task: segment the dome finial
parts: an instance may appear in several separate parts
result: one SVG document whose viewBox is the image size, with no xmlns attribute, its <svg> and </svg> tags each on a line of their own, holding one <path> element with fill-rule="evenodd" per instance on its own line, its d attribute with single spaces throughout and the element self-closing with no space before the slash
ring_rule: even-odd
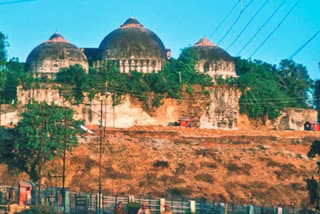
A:
<svg viewBox="0 0 320 214">
<path fill-rule="evenodd" d="M 140 28 L 144 26 L 142 25 L 141 25 L 137 19 L 133 17 L 128 18 L 126 21 L 125 21 L 123 25 L 119 26 L 122 28 L 129 27 L 140 27 Z"/>
<path fill-rule="evenodd" d="M 205 36 L 204 36 L 193 46 L 216 46 Z"/>
<path fill-rule="evenodd" d="M 61 42 L 70 43 L 63 38 L 65 37 L 63 37 L 57 32 L 55 32 L 49 39 L 49 40 L 45 42 Z"/>
</svg>

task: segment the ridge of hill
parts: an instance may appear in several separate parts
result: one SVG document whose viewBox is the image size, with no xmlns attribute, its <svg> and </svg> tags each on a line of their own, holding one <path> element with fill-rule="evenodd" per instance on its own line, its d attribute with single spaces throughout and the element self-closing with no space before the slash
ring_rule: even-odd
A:
<svg viewBox="0 0 320 214">
<path fill-rule="evenodd" d="M 149 127 L 134 127 L 126 129 L 106 129 L 105 135 L 103 139 L 102 170 L 102 191 L 108 195 L 131 195 L 151 197 L 165 197 L 169 199 L 184 199 L 189 198 L 228 202 L 236 204 L 251 204 L 267 206 L 293 206 L 297 207 L 308 204 L 308 194 L 306 188 L 306 179 L 316 176 L 316 165 L 314 160 L 307 159 L 306 155 L 312 142 L 319 137 L 317 133 L 304 131 L 275 131 L 262 128 L 258 129 L 236 130 L 232 131 L 174 127 L 147 126 Z M 84 192 L 98 192 L 99 156 L 99 131 L 97 126 L 90 127 L 94 131 L 93 135 L 88 134 L 85 139 L 81 140 L 80 145 L 71 153 L 67 154 L 67 185 L 71 191 Z M 61 160 L 56 160 L 54 164 L 49 163 L 49 167 L 59 173 L 62 165 Z M 49 186 L 61 186 L 61 181 L 54 178 L 43 182 Z M 0 170 L 0 180 L 5 182 L 6 178 L 5 170 Z M 20 174 L 20 179 L 26 177 Z M 9 181 L 14 181 L 11 177 Z"/>
</svg>

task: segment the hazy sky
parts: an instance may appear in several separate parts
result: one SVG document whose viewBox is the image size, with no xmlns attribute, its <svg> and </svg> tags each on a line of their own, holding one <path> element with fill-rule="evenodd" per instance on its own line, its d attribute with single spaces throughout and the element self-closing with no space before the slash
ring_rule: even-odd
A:
<svg viewBox="0 0 320 214">
<path fill-rule="evenodd" d="M 181 48 L 192 45 L 204 35 L 208 37 L 212 34 L 220 22 L 235 4 L 238 0 L 136 0 L 132 1 L 120 0 L 37 0 L 29 2 L 14 4 L 2 4 L 14 0 L 0 0 L 0 31 L 7 35 L 10 46 L 8 50 L 9 57 L 17 57 L 23 62 L 33 48 L 49 38 L 56 31 L 62 34 L 66 39 L 79 47 L 98 47 L 103 38 L 109 33 L 120 26 L 130 16 L 136 17 L 140 23 L 156 33 L 162 40 L 166 47 L 172 50 L 173 57 L 178 57 Z M 253 57 L 276 65 L 281 60 L 290 56 L 319 29 L 319 0 L 300 0 L 297 6 L 279 28 Z M 231 55 L 235 55 L 280 4 L 283 0 L 269 0 L 261 11 L 238 40 L 228 51 Z M 283 6 L 252 42 L 241 54 L 241 58 L 248 58 L 275 27 L 298 0 L 286 0 Z M 307 66 L 310 76 L 315 79 L 319 79 L 319 34 L 293 59 Z M 246 24 L 266 0 L 254 0 L 231 31 L 219 45 L 225 49 L 231 44 Z M 238 6 L 220 29 L 210 38 L 213 43 L 217 44 L 240 13 L 241 7 L 239 3 Z M 247 4 L 252 0 L 243 0 L 243 7 Z"/>
</svg>

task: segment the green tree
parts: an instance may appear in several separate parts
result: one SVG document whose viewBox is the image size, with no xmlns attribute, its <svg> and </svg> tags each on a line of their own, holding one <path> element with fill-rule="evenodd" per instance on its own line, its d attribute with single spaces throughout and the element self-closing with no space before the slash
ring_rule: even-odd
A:
<svg viewBox="0 0 320 214">
<path fill-rule="evenodd" d="M 109 62 L 105 68 L 96 69 L 90 69 L 89 74 L 86 74 L 84 70 L 79 65 L 71 66 L 68 68 L 61 69 L 57 75 L 56 81 L 62 84 L 61 90 L 62 90 L 64 97 L 70 100 L 74 99 L 78 105 L 82 102 L 85 92 L 89 93 L 89 98 L 93 98 L 97 93 L 104 94 L 106 93 L 106 89 L 113 94 L 114 102 L 114 106 L 122 101 L 121 95 L 128 94 L 139 99 L 143 103 L 145 108 L 149 109 L 150 105 L 157 107 L 161 105 L 163 97 L 169 97 L 177 99 L 181 97 L 181 85 L 187 85 L 189 90 L 191 85 L 198 84 L 204 87 L 212 85 L 212 80 L 210 76 L 196 71 L 195 67 L 197 60 L 191 49 L 183 49 L 179 59 L 172 59 L 166 63 L 162 70 L 158 72 L 154 72 L 146 74 L 135 71 L 131 71 L 128 73 L 121 73 L 113 62 Z M 179 78 L 181 74 L 181 83 Z"/>
<path fill-rule="evenodd" d="M 65 95 L 70 95 L 68 98 L 74 99 L 75 103 L 75 104 L 79 104 L 83 102 L 84 95 L 83 93 L 89 89 L 89 84 L 86 72 L 80 65 L 72 65 L 68 68 L 61 68 L 56 77 L 57 82 L 65 85 L 69 85 L 69 87 L 64 87 L 62 92 L 65 97 L 67 96 Z"/>
<path fill-rule="evenodd" d="M 0 101 L 0 105 L 3 101 L 4 102 L 3 96 L 1 96 L 6 84 L 7 78 L 7 76 L 5 72 L 6 54 L 6 48 L 7 44 L 6 42 L 6 38 L 4 34 L 0 32 L 0 97 L 1 95 Z"/>
<path fill-rule="evenodd" d="M 6 48 L 8 45 L 7 40 L 6 42 L 6 37 L 0 31 L 0 103 L 11 103 L 13 99 L 16 99 L 17 93 L 17 86 L 20 85 L 26 86 L 27 84 L 31 85 L 29 84 L 34 81 L 25 73 L 24 68 L 24 63 L 19 62 L 18 58 L 13 58 L 8 61 L 7 60 L 7 53 Z"/>
<path fill-rule="evenodd" d="M 11 103 L 12 101 L 17 99 L 17 88 L 18 86 L 22 86 L 25 88 L 30 88 L 31 84 L 35 81 L 34 80 L 31 75 L 29 75 L 25 72 L 24 67 L 24 63 L 19 62 L 18 58 L 12 58 L 6 63 L 6 67 L 5 71 L 7 79 L 2 95 L 6 103 Z"/>
<path fill-rule="evenodd" d="M 12 169 L 17 169 L 27 173 L 33 181 L 40 183 L 42 178 L 47 176 L 48 171 L 46 168 L 46 163 L 56 157 L 62 157 L 64 149 L 65 147 L 67 151 L 71 151 L 78 143 L 78 137 L 81 136 L 81 132 L 78 127 L 82 122 L 73 119 L 73 110 L 44 103 L 34 103 L 26 106 L 26 110 L 20 114 L 21 118 L 16 127 L 8 132 L 7 136 L 11 137 L 0 139 L 1 144 L 7 149 L 5 153 L 1 155 L 1 161 L 7 164 Z M 66 133 L 66 139 L 63 138 Z M 65 121 L 67 121 L 66 125 L 65 127 Z"/>
<path fill-rule="evenodd" d="M 308 105 L 308 94 L 313 86 L 313 82 L 308 73 L 306 67 L 301 64 L 298 64 L 291 60 L 286 59 L 281 61 L 278 68 L 275 73 L 276 79 L 279 85 L 281 90 L 284 91 L 291 100 L 288 104 L 288 107 L 293 107 L 306 108 Z"/>
<path fill-rule="evenodd" d="M 318 80 L 315 82 L 315 86 L 313 94 L 313 103 L 315 107 L 315 108 L 318 112 L 318 122 L 320 122 L 320 80 Z"/>
<path fill-rule="evenodd" d="M 7 55 L 6 48 L 8 45 L 7 41 L 5 40 L 7 39 L 5 35 L 4 34 L 0 32 L 0 71 L 4 69 L 6 63 Z"/>
<path fill-rule="evenodd" d="M 253 61 L 237 58 L 235 59 L 236 65 L 236 71 L 239 76 L 237 83 L 237 85 L 240 89 L 242 93 L 240 100 L 240 112 L 247 114 L 250 118 L 257 119 L 261 118 L 264 122 L 268 119 L 273 119 L 279 116 L 281 111 L 286 105 L 283 100 L 287 97 L 285 93 L 281 91 L 276 79 L 273 74 L 275 67 L 269 64 L 259 61 Z"/>
<path fill-rule="evenodd" d="M 319 204 L 320 196 L 319 189 L 320 191 L 319 184 L 320 186 L 319 181 L 316 180 L 312 177 L 311 179 L 307 179 L 307 187 L 309 194 L 310 202 L 314 205 L 316 205 L 316 207 L 319 211 Z M 318 159 L 317 163 L 316 161 L 318 168 L 318 177 L 320 177 L 320 142 L 319 140 L 315 140 L 310 147 L 309 151 L 307 155 L 309 158 L 313 158 L 317 157 Z"/>
</svg>

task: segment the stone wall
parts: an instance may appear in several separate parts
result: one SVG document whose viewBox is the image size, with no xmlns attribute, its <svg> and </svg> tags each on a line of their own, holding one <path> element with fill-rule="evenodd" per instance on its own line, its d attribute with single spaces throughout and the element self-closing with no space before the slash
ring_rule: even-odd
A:
<svg viewBox="0 0 320 214">
<path fill-rule="evenodd" d="M 100 61 L 97 61 L 93 62 L 93 67 L 99 69 L 107 66 L 108 62 L 114 63 L 121 73 L 128 73 L 133 70 L 144 73 L 152 73 L 153 71 L 157 72 L 160 71 L 163 66 L 165 62 L 156 58 L 150 59 L 152 58 L 148 59 L 112 59 Z"/>
<path fill-rule="evenodd" d="M 272 127 L 276 129 L 283 130 L 304 130 L 304 123 L 307 121 L 317 121 L 318 114 L 316 110 L 311 109 L 295 108 L 286 108 L 279 117 L 272 121 L 271 122 Z"/>
<path fill-rule="evenodd" d="M 7 104 L 1 104 L 0 109 L 0 126 L 12 126 L 17 124 L 19 120 L 19 115 L 18 110 L 17 108 Z"/>
<path fill-rule="evenodd" d="M 234 62 L 230 62 L 222 60 L 213 61 L 203 60 L 199 60 L 196 66 L 196 69 L 201 72 L 205 73 L 209 75 L 214 79 L 218 77 L 226 78 L 229 77 L 237 77 L 235 70 L 235 66 Z"/>
<path fill-rule="evenodd" d="M 185 92 L 184 99 L 178 100 L 168 98 L 163 100 L 163 104 L 157 108 L 152 108 L 147 111 L 144 109 L 142 103 L 138 100 L 129 96 L 125 96 L 121 104 L 114 106 L 110 95 L 108 98 L 96 96 L 91 102 L 86 98 L 83 104 L 71 106 L 75 111 L 74 118 L 84 120 L 86 125 L 100 125 L 101 100 L 103 100 L 102 120 L 103 126 L 123 128 L 131 127 L 136 125 L 140 126 L 149 125 L 158 125 L 167 126 L 173 123 L 183 117 L 189 117 L 192 121 L 192 126 L 196 127 L 214 129 L 236 129 L 239 111 L 238 103 L 240 96 L 240 91 L 236 88 L 232 88 L 225 86 L 216 86 L 208 89 L 207 93 L 202 93 L 201 87 L 194 87 L 194 94 L 190 95 Z M 42 101 L 49 103 L 54 103 L 61 106 L 70 106 L 60 94 L 58 89 L 42 89 L 24 90 L 18 87 L 18 105 L 23 106 L 31 100 Z M 9 124 L 7 120 L 4 125 Z"/>
</svg>

